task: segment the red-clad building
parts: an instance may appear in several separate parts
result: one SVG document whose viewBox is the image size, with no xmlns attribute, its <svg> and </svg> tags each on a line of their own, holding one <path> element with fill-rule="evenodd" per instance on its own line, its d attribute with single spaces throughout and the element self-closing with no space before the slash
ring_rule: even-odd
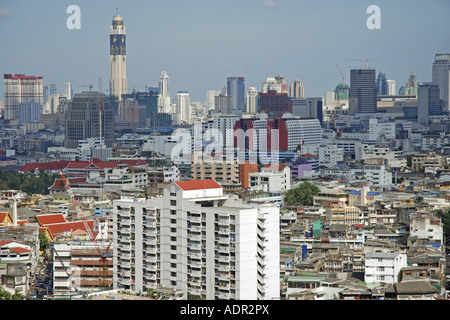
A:
<svg viewBox="0 0 450 320">
<path fill-rule="evenodd" d="M 289 97 L 287 93 L 279 93 L 273 90 L 270 90 L 266 93 L 259 93 L 260 108 L 259 111 L 266 113 L 270 116 L 280 117 L 286 113 L 292 113 L 292 102 Z"/>
</svg>

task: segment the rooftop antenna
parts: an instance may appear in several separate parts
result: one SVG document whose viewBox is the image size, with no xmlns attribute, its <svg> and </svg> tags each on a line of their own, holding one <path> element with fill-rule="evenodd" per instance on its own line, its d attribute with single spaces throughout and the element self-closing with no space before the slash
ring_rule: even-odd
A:
<svg viewBox="0 0 450 320">
<path fill-rule="evenodd" d="M 118 3 L 116 0 L 116 16 L 118 16 Z"/>
</svg>

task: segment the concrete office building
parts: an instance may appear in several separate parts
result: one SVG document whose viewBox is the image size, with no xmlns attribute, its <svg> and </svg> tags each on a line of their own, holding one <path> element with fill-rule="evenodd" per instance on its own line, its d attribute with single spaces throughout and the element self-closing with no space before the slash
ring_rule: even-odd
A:
<svg viewBox="0 0 450 320">
<path fill-rule="evenodd" d="M 166 187 L 162 196 L 146 199 L 123 198 L 113 202 L 114 212 L 114 288 L 146 293 L 148 289 L 162 287 L 176 291 L 188 299 L 197 299 L 202 298 L 232 300 L 279 299 L 280 294 L 279 223 L 279 208 L 272 204 L 252 204 L 224 195 L 222 187 L 213 180 L 174 181 Z"/>
<path fill-rule="evenodd" d="M 449 102 L 450 100 L 450 52 L 445 54 L 436 54 L 435 57 L 432 68 L 432 83 L 438 85 L 440 90 L 440 99 L 442 99 L 442 107 L 444 111 L 448 111 L 450 108 Z"/>
<path fill-rule="evenodd" d="M 41 106 L 39 103 L 31 102 L 28 100 L 24 102 L 19 104 L 19 124 L 35 122 L 40 123 Z"/>
<path fill-rule="evenodd" d="M 231 96 L 231 108 L 232 112 L 239 112 L 237 111 L 245 112 L 245 77 L 227 77 L 227 96 Z"/>
<path fill-rule="evenodd" d="M 377 113 L 377 90 L 375 84 L 375 70 L 366 68 L 364 69 L 351 69 L 350 79 L 349 100 L 349 113 L 352 115 L 358 113 Z"/>
<path fill-rule="evenodd" d="M 440 89 L 438 85 L 434 84 L 425 84 L 423 85 L 419 85 L 418 94 L 418 106 L 417 110 L 418 116 L 418 123 L 428 125 L 429 123 L 429 115 L 436 115 L 441 113 L 442 109 L 440 97 Z"/>
<path fill-rule="evenodd" d="M 68 109 L 65 115 L 65 137 L 64 146 L 67 148 L 77 148 L 80 140 L 84 140 L 88 138 L 103 137 L 107 147 L 111 147 L 114 140 L 115 123 L 114 118 L 113 111 L 110 107 L 109 101 L 105 95 L 98 92 L 89 91 L 75 94 L 73 100 L 68 102 Z M 101 119 L 100 116 L 100 102 L 102 105 Z"/>
</svg>

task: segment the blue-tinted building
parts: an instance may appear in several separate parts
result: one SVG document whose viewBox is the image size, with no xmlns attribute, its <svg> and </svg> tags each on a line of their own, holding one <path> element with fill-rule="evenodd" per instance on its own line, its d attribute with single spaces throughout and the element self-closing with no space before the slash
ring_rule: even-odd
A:
<svg viewBox="0 0 450 320">
<path fill-rule="evenodd" d="M 227 95 L 231 97 L 231 108 L 232 112 L 236 111 L 240 111 L 245 112 L 245 81 L 244 77 L 227 77 Z"/>
</svg>

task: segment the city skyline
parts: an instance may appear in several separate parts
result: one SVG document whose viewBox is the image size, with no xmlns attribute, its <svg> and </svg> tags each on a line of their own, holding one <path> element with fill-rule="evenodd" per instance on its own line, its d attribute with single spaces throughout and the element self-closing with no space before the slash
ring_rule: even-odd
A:
<svg viewBox="0 0 450 320">
<path fill-rule="evenodd" d="M 400 2 L 376 1 L 351 1 L 344 4 L 331 1 L 312 2 L 288 0 L 264 1 L 210 1 L 198 0 L 188 3 L 176 0 L 168 1 L 136 1 L 118 1 L 118 12 L 127 28 L 127 71 L 128 89 L 143 91 L 145 86 L 158 86 L 158 78 L 164 70 L 171 78 L 171 98 L 175 100 L 177 91 L 188 91 L 192 101 L 206 101 L 206 90 L 219 90 L 226 85 L 228 77 L 241 76 L 245 78 L 245 87 L 255 87 L 260 92 L 263 81 L 280 73 L 290 82 L 298 78 L 304 85 L 305 97 L 322 96 L 327 92 L 333 91 L 342 78 L 336 64 L 341 67 L 349 84 L 351 68 L 364 67 L 366 57 L 370 68 L 385 72 L 387 79 L 395 79 L 398 89 L 406 83 L 412 69 L 420 82 L 431 82 L 432 66 L 435 54 L 449 52 L 450 23 L 446 17 L 450 11 L 450 2 L 435 0 L 432 7 L 426 3 L 408 3 L 407 7 Z M 1 33 L 1 39 L 8 49 L 0 53 L 2 63 L 0 69 L 3 74 L 22 74 L 43 76 L 45 86 L 55 82 L 59 93 L 63 93 L 65 82 L 71 82 L 75 93 L 90 90 L 85 85 L 92 85 L 95 91 L 98 87 L 98 77 L 102 78 L 102 90 L 106 95 L 110 76 L 109 55 L 109 30 L 116 8 L 116 0 L 70 2 L 66 1 L 20 2 L 0 1 L 0 28 L 13 31 Z M 370 16 L 365 10 L 372 4 L 379 5 L 381 12 L 381 30 L 369 30 L 365 22 Z M 65 23 L 70 15 L 65 10 L 72 4 L 79 5 L 81 12 L 81 30 L 69 30 Z M 3 85 L 0 92 L 3 97 Z"/>
</svg>

